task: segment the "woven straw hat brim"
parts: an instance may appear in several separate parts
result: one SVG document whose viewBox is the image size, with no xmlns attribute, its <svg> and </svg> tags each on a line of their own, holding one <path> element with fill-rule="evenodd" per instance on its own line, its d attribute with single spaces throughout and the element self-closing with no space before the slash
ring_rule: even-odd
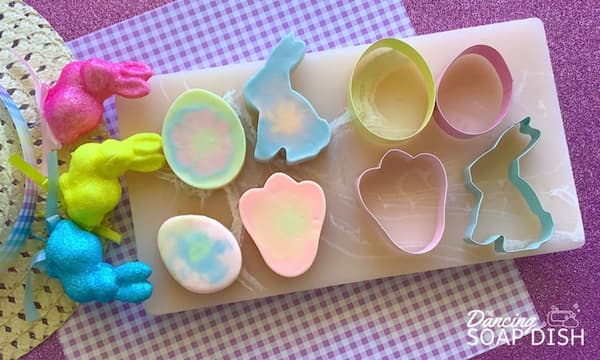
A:
<svg viewBox="0 0 600 360">
<path fill-rule="evenodd" d="M 63 66 L 72 60 L 71 54 L 61 38 L 44 19 L 33 9 L 21 1 L 0 1 L 0 64 L 0 83 L 9 93 L 20 109 L 23 116 L 27 122 L 32 136 L 38 164 L 40 160 L 42 145 L 38 123 L 39 116 L 32 82 L 24 66 L 16 60 L 9 49 L 13 49 L 26 59 L 42 81 L 51 82 L 57 78 Z M 38 345 L 60 327 L 76 309 L 76 304 L 65 295 L 61 285 L 57 280 L 48 278 L 43 272 L 34 271 L 32 281 L 35 304 L 40 316 L 40 320 L 29 324 L 25 319 L 23 301 L 25 279 L 31 258 L 44 245 L 39 241 L 30 238 L 8 271 L 0 274 L 0 358 L 5 359 L 19 358 Z M 0 243 L 6 239 L 19 212 L 23 198 L 24 176 L 7 162 L 11 154 L 22 155 L 19 141 L 15 130 L 6 111 L 2 108 L 0 112 L 0 223 Z M 33 233 L 46 237 L 43 217 L 45 194 L 39 191 L 36 218 L 33 225 Z M 85 137 L 81 142 L 92 140 L 106 136 L 106 129 L 102 128 Z M 64 170 L 68 156 L 73 146 L 60 150 L 59 155 L 62 170 Z"/>
</svg>

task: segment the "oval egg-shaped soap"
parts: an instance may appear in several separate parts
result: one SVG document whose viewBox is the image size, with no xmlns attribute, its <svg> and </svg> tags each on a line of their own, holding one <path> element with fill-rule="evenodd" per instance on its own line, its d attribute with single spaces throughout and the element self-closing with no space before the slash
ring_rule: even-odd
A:
<svg viewBox="0 0 600 360">
<path fill-rule="evenodd" d="M 202 294 L 214 293 L 225 288 L 235 281 L 241 271 L 242 257 L 240 247 L 231 231 L 216 220 L 205 216 L 197 215 L 181 215 L 170 218 L 163 223 L 158 232 L 158 249 L 163 262 L 171 275 L 178 283 L 191 292 Z"/>
<path fill-rule="evenodd" d="M 237 114 L 220 96 L 202 89 L 191 89 L 186 91 L 174 100 L 165 117 L 162 130 L 163 146 L 165 157 L 173 172 L 184 182 L 194 187 L 202 189 L 215 189 L 225 186 L 237 176 L 243 165 L 246 152 L 246 145 L 244 129 Z"/>
</svg>

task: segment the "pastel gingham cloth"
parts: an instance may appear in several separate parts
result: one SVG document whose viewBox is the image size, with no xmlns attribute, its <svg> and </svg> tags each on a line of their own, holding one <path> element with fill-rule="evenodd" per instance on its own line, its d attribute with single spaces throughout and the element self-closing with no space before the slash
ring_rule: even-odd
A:
<svg viewBox="0 0 600 360">
<path fill-rule="evenodd" d="M 23 248 L 30 235 L 37 201 L 37 186 L 31 179 L 25 178 L 25 187 L 22 204 L 17 218 L 7 239 L 4 239 L 0 245 L 0 272 L 5 271 L 13 262 L 15 258 Z M 35 163 L 33 147 L 27 124 L 18 107 L 5 88 L 0 85 L 0 106 L 4 107 L 8 113 L 18 134 L 24 160 L 31 164 Z M 8 222 L 5 226 L 11 226 Z"/>
<path fill-rule="evenodd" d="M 469 346 L 466 328 L 467 312 L 472 309 L 480 309 L 501 316 L 537 316 L 528 293 L 512 260 L 370 281 L 156 317 L 146 314 L 141 305 L 117 303 L 83 305 L 58 333 L 66 356 L 73 359 L 142 358 L 233 358 L 237 359 L 278 358 L 448 358 L 466 358 L 485 351 L 486 346 Z M 300 1 L 251 2 L 243 4 L 233 1 L 186 1 L 176 2 L 68 43 L 77 58 L 99 57 L 115 61 L 136 59 L 150 63 L 158 74 L 263 59 L 282 36 L 292 31 L 307 42 L 307 52 L 368 43 L 387 36 L 403 37 L 415 35 L 401 1 L 358 2 Z M 109 259 L 117 263 L 136 257 L 128 199 L 126 197 L 117 210 L 115 226 L 124 236 L 123 245 L 108 250 Z M 113 103 L 108 103 L 106 116 L 112 131 L 116 135 L 116 121 Z"/>
</svg>

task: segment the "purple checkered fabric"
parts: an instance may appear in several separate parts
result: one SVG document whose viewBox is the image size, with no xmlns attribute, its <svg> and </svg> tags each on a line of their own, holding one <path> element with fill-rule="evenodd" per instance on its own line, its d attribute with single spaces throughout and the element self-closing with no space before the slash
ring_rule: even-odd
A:
<svg viewBox="0 0 600 360">
<path fill-rule="evenodd" d="M 499 262 L 351 284 L 156 317 L 146 314 L 141 305 L 119 303 L 83 305 L 58 333 L 66 356 L 73 359 L 140 358 L 303 358 L 419 358 L 466 358 L 485 351 L 485 346 L 468 346 L 466 329 L 467 313 L 471 308 L 491 311 L 500 316 L 508 315 L 537 316 L 527 291 L 512 261 Z M 68 43 L 77 58 L 100 57 L 110 60 L 142 60 L 151 64 L 158 74 L 263 59 L 284 34 L 292 31 L 305 41 L 309 52 L 338 47 L 365 44 L 387 36 L 403 37 L 415 35 L 401 1 L 362 2 L 298 1 L 249 2 L 221 1 L 185 1 L 176 2 Z M 123 245 L 109 248 L 108 258 L 116 263 L 135 258 L 135 250 L 129 205 L 126 195 L 115 214 L 114 225 L 124 236 Z M 116 135 L 114 103 L 107 103 L 106 116 L 111 132 Z"/>
</svg>

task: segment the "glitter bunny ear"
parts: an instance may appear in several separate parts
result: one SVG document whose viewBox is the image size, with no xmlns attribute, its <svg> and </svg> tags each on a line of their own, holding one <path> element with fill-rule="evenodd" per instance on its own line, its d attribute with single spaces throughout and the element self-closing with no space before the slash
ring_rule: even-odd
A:
<svg viewBox="0 0 600 360">
<path fill-rule="evenodd" d="M 115 63 L 95 58 L 93 58 L 84 62 L 81 67 L 81 76 L 86 88 L 90 93 L 99 95 L 114 94 L 120 95 L 127 98 L 138 98 L 147 95 L 150 91 L 150 87 L 147 81 L 152 75 L 152 68 L 144 63 L 131 61 Z"/>
<path fill-rule="evenodd" d="M 134 155 L 128 167 L 130 170 L 140 172 L 152 172 L 161 169 L 165 163 L 165 159 L 162 150 L 162 139 L 159 135 L 152 133 L 138 133 L 123 140 L 123 143 L 129 146 Z"/>
<path fill-rule="evenodd" d="M 147 95 L 150 91 L 150 85 L 146 82 L 153 74 L 151 67 L 141 62 L 127 61 L 129 62 L 124 62 L 118 63 L 119 75 L 116 79 L 113 90 L 117 94 L 127 98 L 138 98 Z"/>
</svg>

